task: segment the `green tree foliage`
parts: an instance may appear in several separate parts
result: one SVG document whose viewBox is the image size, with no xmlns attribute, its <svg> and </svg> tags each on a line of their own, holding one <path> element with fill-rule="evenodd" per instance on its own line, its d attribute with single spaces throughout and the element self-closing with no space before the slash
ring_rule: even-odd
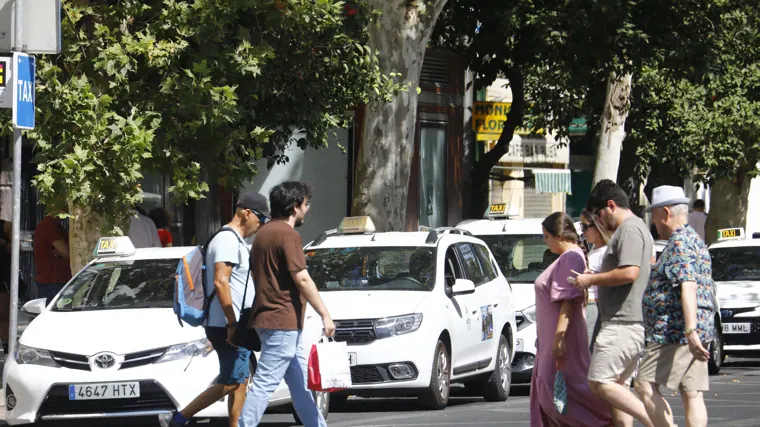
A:
<svg viewBox="0 0 760 427">
<path fill-rule="evenodd" d="M 63 2 L 62 54 L 38 57 L 37 128 L 26 135 L 35 141 L 39 173 L 34 182 L 43 202 L 56 212 L 68 204 L 81 207 L 102 218 L 101 227 L 105 232 L 126 223 L 130 207 L 141 198 L 138 183 L 146 170 L 170 175 L 174 199 L 200 198 L 209 188 L 203 177 L 233 188 L 256 174 L 255 160 L 267 158 L 270 165 L 288 160 L 283 153 L 298 128 L 306 135 L 297 141 L 300 147 L 324 147 L 332 128 L 346 124 L 346 111 L 360 103 L 389 99 L 400 86 L 379 71 L 376 55 L 366 46 L 373 13 L 363 3 L 328 0 L 134 0 L 89 2 L 81 0 Z"/>
<path fill-rule="evenodd" d="M 710 6 L 715 0 L 689 0 L 681 2 L 659 2 L 655 0 L 621 0 L 600 2 L 595 0 L 495 2 L 475 0 L 450 0 L 438 24 L 434 40 L 463 54 L 467 62 L 476 74 L 478 87 L 486 87 L 499 77 L 508 78 L 513 96 L 512 107 L 503 131 L 495 147 L 484 155 L 473 167 L 472 180 L 474 199 L 472 215 L 479 215 L 487 202 L 488 180 L 492 168 L 507 151 L 516 129 L 528 123 L 532 129 L 550 129 L 561 137 L 567 135 L 573 118 L 585 115 L 591 132 L 596 132 L 603 105 L 607 78 L 614 73 L 620 75 L 639 70 L 647 61 L 656 60 L 664 66 L 679 69 L 699 58 L 704 47 L 701 39 L 711 31 L 707 25 L 715 13 Z"/>
</svg>

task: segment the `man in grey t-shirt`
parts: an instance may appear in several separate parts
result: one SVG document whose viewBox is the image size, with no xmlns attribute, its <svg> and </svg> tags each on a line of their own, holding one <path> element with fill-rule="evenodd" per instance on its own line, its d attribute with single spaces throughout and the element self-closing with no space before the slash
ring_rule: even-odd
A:
<svg viewBox="0 0 760 427">
<path fill-rule="evenodd" d="M 634 418 L 646 426 L 653 426 L 643 404 L 630 390 L 628 384 L 645 346 L 642 307 L 642 298 L 648 282 L 653 251 L 653 243 L 646 224 L 631 211 L 628 196 L 618 185 L 609 180 L 602 180 L 593 188 L 586 209 L 599 217 L 609 229 L 615 231 L 603 259 L 600 272 L 587 271 L 576 276 L 576 286 L 583 288 L 598 286 L 597 304 L 602 325 L 595 342 L 588 377 L 591 391 L 611 404 L 614 426 L 632 426 Z"/>
</svg>

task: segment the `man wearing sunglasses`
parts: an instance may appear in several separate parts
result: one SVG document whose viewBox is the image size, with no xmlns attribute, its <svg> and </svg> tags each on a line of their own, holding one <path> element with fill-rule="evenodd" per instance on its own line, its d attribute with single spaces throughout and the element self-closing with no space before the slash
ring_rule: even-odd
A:
<svg viewBox="0 0 760 427">
<path fill-rule="evenodd" d="M 646 426 L 653 425 L 642 402 L 631 392 L 628 385 L 644 347 L 644 332 L 642 308 L 642 298 L 648 282 L 653 251 L 653 242 L 646 224 L 630 210 L 629 198 L 622 188 L 610 180 L 601 180 L 592 190 L 586 208 L 593 215 L 597 216 L 601 224 L 614 233 L 608 243 L 607 249 L 602 259 L 601 271 L 596 274 L 583 273 L 576 276 L 576 286 L 585 289 L 591 286 L 598 286 L 597 304 L 601 321 L 601 327 L 597 336 L 588 375 L 590 390 L 611 404 L 614 424 L 618 426 L 633 426 L 633 417 Z"/>
<path fill-rule="evenodd" d="M 205 331 L 219 358 L 220 372 L 216 383 L 198 396 L 185 408 L 172 416 L 169 427 L 185 426 L 193 416 L 222 398 L 228 395 L 229 425 L 236 427 L 246 395 L 248 379 L 251 375 L 249 361 L 251 350 L 233 345 L 232 340 L 240 314 L 244 297 L 246 307 L 251 307 L 255 292 L 254 283 L 250 276 L 250 255 L 245 239 L 254 235 L 262 224 L 268 222 L 270 216 L 266 198 L 259 193 L 251 192 L 242 195 L 236 204 L 236 209 L 233 219 L 209 241 L 206 251 L 206 295 L 210 295 L 209 311 Z"/>
</svg>

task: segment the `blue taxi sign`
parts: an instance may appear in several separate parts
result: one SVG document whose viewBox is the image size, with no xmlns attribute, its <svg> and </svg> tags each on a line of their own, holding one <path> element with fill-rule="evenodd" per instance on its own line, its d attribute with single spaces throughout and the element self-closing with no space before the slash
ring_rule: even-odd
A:
<svg viewBox="0 0 760 427">
<path fill-rule="evenodd" d="M 126 236 L 114 236 L 110 237 L 104 237 L 100 238 L 93 252 L 94 256 L 114 255 L 119 256 L 126 256 L 134 254 L 136 250 L 130 238 Z"/>
<path fill-rule="evenodd" d="M 718 232 L 718 240 L 723 240 L 742 239 L 745 237 L 744 228 L 739 227 L 735 228 L 719 229 Z"/>
</svg>

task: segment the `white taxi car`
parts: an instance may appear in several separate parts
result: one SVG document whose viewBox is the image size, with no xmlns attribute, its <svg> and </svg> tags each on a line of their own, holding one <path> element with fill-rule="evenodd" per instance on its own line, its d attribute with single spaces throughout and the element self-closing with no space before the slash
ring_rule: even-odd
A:
<svg viewBox="0 0 760 427">
<path fill-rule="evenodd" d="M 492 205 L 486 213 L 487 219 L 467 220 L 459 223 L 457 227 L 468 231 L 488 245 L 494 256 L 501 270 L 512 287 L 515 302 L 517 331 L 516 338 L 516 352 L 512 364 L 514 383 L 530 383 L 536 355 L 536 344 L 537 336 L 535 312 L 535 297 L 534 282 L 539 276 L 557 257 L 548 248 L 544 242 L 542 228 L 543 218 L 517 219 L 508 219 L 504 204 Z"/>
<path fill-rule="evenodd" d="M 442 409 L 448 404 L 451 382 L 463 383 L 490 401 L 502 401 L 508 398 L 511 385 L 510 366 L 514 350 L 515 320 L 511 290 L 486 244 L 463 230 L 441 229 L 419 232 L 393 232 L 377 233 L 369 217 L 352 217 L 343 219 L 339 228 L 325 233 L 305 247 L 308 268 L 336 325 L 336 341 L 347 342 L 353 387 L 344 393 L 330 395 L 334 403 L 353 395 L 364 397 L 381 396 L 418 396 L 423 405 L 431 409 Z"/>
<path fill-rule="evenodd" d="M 760 350 L 760 235 L 753 238 L 746 236 L 743 228 L 720 229 L 717 242 L 712 244 L 709 249 L 712 260 L 713 279 L 716 284 L 722 324 L 722 337 L 726 354 L 740 355 Z"/>
<path fill-rule="evenodd" d="M 105 419 L 135 417 L 157 417 L 182 408 L 214 382 L 219 371 L 217 358 L 201 327 L 181 326 L 172 308 L 175 270 L 180 259 L 194 247 L 135 249 L 128 237 L 100 239 L 108 246 L 116 246 L 116 253 L 98 256 L 69 281 L 47 308 L 44 299 L 29 301 L 22 310 L 35 317 L 21 337 L 15 355 L 6 360 L 4 369 L 7 422 L 12 425 L 35 423 L 42 421 L 71 421 L 81 426 L 85 421 L 106 425 Z M 319 318 L 306 321 L 305 341 L 307 348 L 322 334 Z M 227 402 L 222 400 L 198 414 L 198 418 L 227 417 Z M 270 407 L 290 403 L 288 388 L 283 382 L 270 400 Z M 329 393 L 317 393 L 317 403 L 326 416 L 329 404 Z"/>
</svg>

